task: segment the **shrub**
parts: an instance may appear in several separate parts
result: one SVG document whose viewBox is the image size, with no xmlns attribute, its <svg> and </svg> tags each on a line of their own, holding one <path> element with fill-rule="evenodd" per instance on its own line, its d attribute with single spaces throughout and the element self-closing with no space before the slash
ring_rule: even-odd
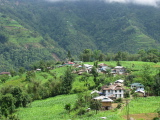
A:
<svg viewBox="0 0 160 120">
<path fill-rule="evenodd" d="M 116 108 L 119 109 L 123 106 L 122 105 L 121 103 L 119 104 L 118 105 Z"/>
<path fill-rule="evenodd" d="M 122 98 L 119 98 L 114 101 L 116 103 L 121 103 L 122 102 Z"/>
<path fill-rule="evenodd" d="M 83 108 L 81 108 L 78 112 L 77 114 L 80 115 L 84 115 L 86 112 L 87 111 Z"/>
</svg>

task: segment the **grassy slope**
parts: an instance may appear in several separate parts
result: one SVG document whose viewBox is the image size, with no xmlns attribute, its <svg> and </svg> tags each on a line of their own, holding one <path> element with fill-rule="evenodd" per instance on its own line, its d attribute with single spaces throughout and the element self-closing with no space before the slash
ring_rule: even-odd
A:
<svg viewBox="0 0 160 120">
<path fill-rule="evenodd" d="M 78 111 L 72 111 L 70 114 L 70 116 L 64 108 L 64 105 L 70 102 L 73 108 L 74 103 L 76 100 L 76 95 L 74 94 L 72 95 L 63 95 L 51 98 L 49 98 L 45 100 L 39 100 L 34 102 L 27 108 L 20 108 L 17 112 L 21 120 L 34 120 L 32 119 L 41 120 L 65 120 L 69 119 L 76 120 L 98 120 L 102 119 L 99 117 L 107 117 L 108 120 L 123 120 L 123 118 L 122 117 L 126 115 L 126 109 L 124 106 L 124 108 L 121 112 L 120 110 L 114 111 L 113 110 L 107 111 L 99 111 L 98 114 L 95 114 L 95 111 L 92 111 L 83 116 L 77 116 L 74 114 Z M 149 97 L 145 98 L 138 98 L 131 101 L 129 105 L 131 107 L 129 108 L 130 114 L 147 113 L 155 113 L 155 111 L 158 107 L 159 104 L 160 106 L 160 97 Z"/>
<path fill-rule="evenodd" d="M 133 74 L 139 74 L 141 73 L 139 71 L 143 69 L 144 66 L 146 65 L 150 65 L 152 70 L 153 70 L 154 75 L 157 71 L 155 70 L 158 68 L 160 68 L 160 62 L 156 63 L 156 64 L 152 62 L 148 62 L 134 61 L 120 61 L 121 65 L 127 68 L 131 68 L 134 70 L 140 70 L 138 71 L 134 71 L 133 70 Z M 6 82 L 6 83 L 0 85 L 0 86 L 11 85 L 20 85 L 24 83 L 25 85 L 26 83 L 24 82 L 25 78 L 25 74 L 20 77 L 21 76 L 16 76 L 12 78 L 11 78 L 7 81 Z M 53 77 L 49 74 L 44 72 L 37 72 L 36 75 L 36 79 L 43 82 L 47 81 L 47 80 L 52 78 Z M 64 74 L 64 72 L 66 69 L 66 67 L 59 67 L 61 68 L 57 68 L 50 71 L 55 73 L 57 77 L 59 77 Z M 106 63 L 108 65 L 112 66 L 116 66 L 117 61 L 106 61 L 102 62 L 98 62 L 101 63 Z M 73 83 L 73 87 L 75 88 L 79 82 L 78 79 L 81 77 L 79 76 L 78 75 L 75 81 L 75 83 Z M 93 62 L 86 62 L 83 64 L 92 64 L 93 66 Z M 93 84 L 92 79 L 90 76 L 90 80 L 92 86 Z M 47 78 L 44 78 L 43 75 L 46 74 L 47 76 Z M 79 87 L 81 87 L 84 85 L 82 84 L 81 83 Z M 133 63 L 134 64 L 134 68 L 132 68 Z"/>
<path fill-rule="evenodd" d="M 95 111 L 93 111 L 88 114 L 87 114 L 81 118 L 74 116 L 77 111 L 72 112 L 70 117 L 64 109 L 64 105 L 67 103 L 71 103 L 73 108 L 73 105 L 76 99 L 76 95 L 62 95 L 56 97 L 50 98 L 43 100 L 39 100 L 34 102 L 27 108 L 20 108 L 17 113 L 22 120 L 31 120 L 35 119 L 40 120 L 51 120 L 55 119 L 56 120 L 67 119 L 71 118 L 72 120 L 71 116 L 77 117 L 76 118 L 76 120 L 78 119 L 83 120 L 88 120 L 92 119 L 93 120 L 97 120 L 104 116 L 111 120 L 119 120 L 124 119 L 120 117 L 123 116 L 127 113 L 125 113 L 125 109 L 122 110 L 122 112 L 117 111 L 115 112 L 111 111 L 99 112 L 96 116 Z M 131 114 L 142 113 L 147 113 L 154 112 L 157 106 L 156 104 L 157 104 L 160 98 L 158 96 L 156 100 L 153 96 L 153 98 L 139 99 L 131 101 L 130 106 L 131 111 L 130 112 Z M 134 69 L 140 70 L 144 67 L 143 66 L 147 64 L 152 66 L 154 70 L 156 66 L 157 67 L 160 67 L 160 63 L 155 64 L 155 63 L 146 62 L 132 61 L 121 61 L 121 64 L 126 67 L 131 68 L 129 67 L 133 64 L 135 65 Z M 25 77 L 25 73 L 22 77 L 16 76 L 12 78 L 9 79 L 6 83 L 2 84 L 1 85 L 1 86 L 12 85 L 19 85 L 26 84 L 28 83 L 24 81 Z M 36 75 L 36 79 L 42 81 L 42 83 L 53 77 L 49 74 L 44 72 L 37 72 Z M 79 76 L 75 78 L 75 82 L 73 84 L 73 89 L 77 88 L 79 89 L 83 88 L 84 90 L 84 86 L 82 82 L 80 84 L 79 80 L 80 76 Z M 61 67 L 50 71 L 55 73 L 59 77 L 64 74 L 64 72 L 66 69 L 66 67 Z M 116 66 L 116 62 L 112 61 L 108 62 L 102 62 L 112 66 Z M 48 77 L 45 79 L 42 74 L 46 74 Z M 91 77 L 90 80 L 91 86 L 93 82 Z M 139 108 L 137 108 L 141 106 L 143 106 L 143 110 Z M 94 64 L 90 62 L 89 64 Z M 146 101 L 145 102 L 145 103 L 142 102 Z M 116 114 L 119 113 L 121 114 Z M 91 117 L 86 117 L 89 116 Z"/>
<path fill-rule="evenodd" d="M 70 114 L 70 116 L 64 108 L 65 104 L 70 103 L 72 103 L 71 104 L 73 108 L 74 103 L 76 100 L 76 95 L 75 94 L 71 95 L 63 95 L 51 98 L 49 98 L 45 100 L 39 100 L 34 102 L 27 108 L 20 108 L 17 113 L 18 113 L 19 118 L 23 120 L 34 120 L 32 119 L 41 120 L 65 120 L 69 119 L 76 120 L 96 120 L 101 119 L 100 117 L 108 116 L 106 117 L 110 120 L 121 120 L 121 117 L 116 114 L 114 114 L 118 112 L 106 111 L 102 112 L 98 112 L 98 114 L 95 114 L 95 111 L 91 111 L 90 113 L 85 115 L 86 116 L 77 116 L 73 115 L 78 111 L 72 111 Z M 91 115 L 90 117 L 86 117 L 89 115 Z"/>
<path fill-rule="evenodd" d="M 43 39 L 39 34 L 29 30 L 25 28 L 16 21 L 0 13 L 0 25 L 4 27 L 9 34 L 9 41 L 13 43 L 18 45 L 21 44 L 25 44 L 32 43 L 36 44 L 37 42 L 37 46 L 40 46 L 39 42 Z"/>
</svg>

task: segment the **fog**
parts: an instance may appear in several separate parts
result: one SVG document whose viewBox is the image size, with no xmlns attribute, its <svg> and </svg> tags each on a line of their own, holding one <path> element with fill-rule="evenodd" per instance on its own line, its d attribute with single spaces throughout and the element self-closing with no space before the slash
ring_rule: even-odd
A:
<svg viewBox="0 0 160 120">
<path fill-rule="evenodd" d="M 117 2 L 126 4 L 130 3 L 144 5 L 154 6 L 157 7 L 159 2 L 160 2 L 160 0 L 98 0 L 100 1 L 104 1 L 108 3 Z M 48 0 L 46 1 L 57 2 L 70 1 L 82 1 L 80 0 Z M 85 0 L 87 1 L 93 1 L 95 0 Z M 84 0 L 82 0 L 84 1 L 86 1 Z"/>
</svg>

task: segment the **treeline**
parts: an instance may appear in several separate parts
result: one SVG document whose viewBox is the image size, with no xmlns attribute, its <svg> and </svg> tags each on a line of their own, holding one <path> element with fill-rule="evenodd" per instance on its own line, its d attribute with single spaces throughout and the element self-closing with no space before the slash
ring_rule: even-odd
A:
<svg viewBox="0 0 160 120">
<path fill-rule="evenodd" d="M 160 52 L 156 49 L 151 49 L 146 51 L 142 49 L 137 52 L 139 53 L 133 54 L 126 52 L 122 52 L 120 51 L 116 53 L 102 53 L 102 51 L 100 50 L 96 50 L 92 51 L 91 49 L 86 49 L 80 54 L 79 59 L 85 62 L 92 62 L 97 60 L 100 61 L 139 61 L 150 62 L 154 62 L 156 63 L 160 61 Z"/>
<path fill-rule="evenodd" d="M 22 25 L 31 30 L 36 31 L 44 37 L 47 33 L 51 39 L 56 41 L 60 47 L 65 49 L 65 51 L 72 50 L 73 55 L 79 54 L 82 50 L 86 49 L 90 49 L 94 50 L 96 49 L 100 50 L 104 52 L 110 52 L 127 51 L 130 53 L 136 53 L 140 49 L 149 50 L 147 49 L 152 48 L 159 49 L 159 37 L 158 29 L 159 23 L 156 19 L 160 19 L 160 14 L 158 9 L 153 7 L 147 6 L 143 6 L 116 4 L 107 4 L 101 1 L 96 1 L 92 2 L 88 1 L 66 2 L 48 2 L 41 0 L 30 0 L 26 1 L 22 0 L 13 0 L 9 2 L 4 1 L 0 1 L 5 5 L 1 5 L 0 9 L 2 13 L 7 15 L 16 20 Z M 154 21 L 152 23 L 149 21 Z M 137 26 L 136 28 L 133 26 Z"/>
<path fill-rule="evenodd" d="M 72 69 L 69 67 L 68 67 L 64 75 L 59 78 L 56 75 L 56 74 L 49 71 L 48 72 L 52 77 L 53 78 L 49 79 L 44 83 L 40 82 L 42 81 L 37 81 L 36 78 L 35 71 L 28 71 L 27 70 L 25 79 L 23 80 L 26 84 L 25 85 L 17 86 L 5 86 L 0 89 L 1 94 L 0 95 L 0 119 L 11 119 L 18 120 L 18 116 L 15 115 L 16 109 L 20 107 L 27 107 L 31 102 L 35 100 L 44 99 L 49 97 L 53 97 L 57 95 L 66 94 L 70 93 L 70 92 L 72 88 L 72 84 L 74 79 L 74 75 L 72 73 L 71 75 Z M 25 71 L 21 69 L 18 74 L 18 75 L 22 75 Z M 43 79 L 47 79 L 47 75 L 46 74 L 42 74 L 42 76 L 45 78 Z M 2 76 L 1 76 L 0 75 L 0 79 L 2 79 Z M 7 75 L 5 76 L 3 76 L 4 77 L 8 77 Z M 23 79 L 23 76 L 22 78 L 19 79 Z"/>
</svg>

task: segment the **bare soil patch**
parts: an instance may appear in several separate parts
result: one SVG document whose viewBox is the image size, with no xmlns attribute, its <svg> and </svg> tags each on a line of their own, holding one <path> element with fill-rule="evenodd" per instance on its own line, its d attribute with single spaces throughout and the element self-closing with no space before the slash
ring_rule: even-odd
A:
<svg viewBox="0 0 160 120">
<path fill-rule="evenodd" d="M 144 113 L 140 114 L 130 114 L 129 116 L 130 118 L 134 118 L 136 120 L 143 120 L 141 119 L 146 120 L 152 120 L 153 118 L 158 116 L 158 114 L 156 113 Z M 125 119 L 127 119 L 127 116 L 124 116 Z"/>
</svg>

